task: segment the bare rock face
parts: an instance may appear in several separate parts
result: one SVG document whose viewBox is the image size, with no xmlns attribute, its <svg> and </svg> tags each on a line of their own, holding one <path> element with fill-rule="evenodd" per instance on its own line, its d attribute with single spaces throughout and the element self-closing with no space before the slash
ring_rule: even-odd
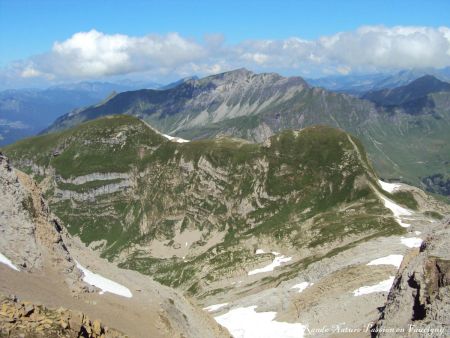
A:
<svg viewBox="0 0 450 338">
<path fill-rule="evenodd" d="M 26 193 L 20 184 L 17 176 L 11 167 L 8 160 L 4 155 L 0 153 L 0 184 L 2 188 L 0 192 L 0 251 L 23 268 L 29 269 L 40 266 L 42 263 L 41 256 L 36 241 L 34 225 L 27 212 L 35 215 L 34 204 L 30 195 Z"/>
<path fill-rule="evenodd" d="M 372 337 L 389 337 L 393 336 L 414 337 L 425 336 L 442 337 L 450 335 L 450 247 L 449 243 L 450 225 L 450 219 L 446 219 L 439 230 L 434 231 L 422 244 L 421 248 L 411 252 L 405 259 L 396 277 L 388 297 L 385 308 L 382 310 L 380 318 L 372 329 Z"/>
<path fill-rule="evenodd" d="M 45 266 L 52 266 L 64 273 L 69 286 L 75 286 L 79 280 L 80 274 L 73 261 L 62 238 L 63 229 L 58 218 L 51 213 L 36 183 L 25 174 L 19 171 L 13 170 L 7 157 L 0 153 L 0 198 L 0 252 L 14 262 L 21 269 L 29 272 L 41 269 Z"/>
</svg>

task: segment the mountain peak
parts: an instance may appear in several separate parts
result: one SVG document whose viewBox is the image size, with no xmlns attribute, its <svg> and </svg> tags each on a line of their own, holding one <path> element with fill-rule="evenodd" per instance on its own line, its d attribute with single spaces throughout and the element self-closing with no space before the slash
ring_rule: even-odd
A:
<svg viewBox="0 0 450 338">
<path fill-rule="evenodd" d="M 244 79 L 252 76 L 254 73 L 250 71 L 245 68 L 241 68 L 233 70 L 217 74 L 206 77 L 205 79 L 226 80 L 226 81 Z"/>
<path fill-rule="evenodd" d="M 429 74 L 427 74 L 413 81 L 404 87 L 412 89 L 413 88 L 421 89 L 419 88 L 426 89 L 429 91 L 435 92 L 440 91 L 446 91 L 450 90 L 450 83 L 445 82 L 440 80 L 434 76 Z"/>
<path fill-rule="evenodd" d="M 450 83 L 442 81 L 432 75 L 427 74 L 409 83 L 409 84 L 392 89 L 385 89 L 366 93 L 363 97 L 381 106 L 398 106 L 403 105 L 409 102 L 415 102 L 417 103 L 413 106 L 422 108 L 426 97 L 430 94 L 440 92 L 450 91 Z M 417 104 L 419 99 L 423 101 L 422 104 Z M 408 108 L 410 111 L 411 107 Z"/>
<path fill-rule="evenodd" d="M 240 67 L 242 68 L 235 69 L 224 73 L 237 74 L 245 75 L 252 74 L 253 74 L 253 72 L 249 70 L 244 67 Z"/>
<path fill-rule="evenodd" d="M 198 76 L 194 76 L 196 75 L 193 76 L 185 77 L 178 80 L 170 83 L 159 88 L 157 89 L 160 90 L 165 90 L 174 88 L 183 84 L 199 80 Z"/>
</svg>

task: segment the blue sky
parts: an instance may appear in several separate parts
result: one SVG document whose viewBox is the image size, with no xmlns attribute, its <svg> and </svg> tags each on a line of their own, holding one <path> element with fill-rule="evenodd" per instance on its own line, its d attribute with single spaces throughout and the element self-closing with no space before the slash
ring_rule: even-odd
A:
<svg viewBox="0 0 450 338">
<path fill-rule="evenodd" d="M 425 1 L 410 0 L 406 1 L 360 0 L 261 1 L 135 1 L 35 0 L 0 0 L 0 67 L 8 67 L 17 60 L 26 60 L 38 54 L 49 53 L 55 41 L 66 41 L 79 32 L 88 32 L 94 30 L 106 35 L 122 34 L 131 37 L 141 37 L 153 34 L 164 36 L 171 32 L 178 33 L 183 39 L 192 40 L 204 45 L 204 37 L 215 33 L 221 36 L 222 45 L 241 46 L 244 41 L 284 40 L 293 37 L 310 41 L 315 41 L 323 36 L 331 36 L 339 32 L 352 32 L 363 26 L 416 26 L 434 28 L 450 26 L 450 1 L 443 0 Z M 229 65 L 237 63 L 226 60 Z M 342 66 L 353 68 L 346 64 Z"/>
</svg>

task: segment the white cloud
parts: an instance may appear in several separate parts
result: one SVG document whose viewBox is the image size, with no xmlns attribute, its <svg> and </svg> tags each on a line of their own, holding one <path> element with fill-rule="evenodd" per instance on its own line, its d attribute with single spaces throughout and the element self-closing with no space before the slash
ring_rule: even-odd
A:
<svg viewBox="0 0 450 338">
<path fill-rule="evenodd" d="M 449 28 L 445 27 L 438 28 L 422 27 L 404 27 L 400 26 L 389 28 L 382 26 L 369 26 L 360 28 L 354 32 L 340 33 L 330 37 L 325 37 L 319 40 L 319 45 L 327 59 L 348 66 L 373 66 L 382 68 L 444 67 L 450 65 L 450 49 Z"/>
<path fill-rule="evenodd" d="M 24 78 L 29 78 L 38 77 L 42 75 L 42 73 L 34 68 L 33 66 L 29 65 L 21 72 L 21 76 Z"/>
<path fill-rule="evenodd" d="M 190 62 L 201 59 L 206 57 L 206 51 L 204 47 L 197 43 L 182 37 L 176 33 L 170 33 L 163 36 L 159 35 L 150 35 L 142 37 L 132 37 L 120 34 L 108 35 L 94 30 L 74 34 L 71 38 L 62 42 L 55 42 L 51 52 L 41 56 L 33 61 L 42 65 L 43 70 L 60 76 L 83 77 L 94 77 L 123 74 L 140 71 L 146 71 L 154 69 L 176 68 Z"/>
<path fill-rule="evenodd" d="M 144 73 L 157 79 L 190 75 L 194 74 L 202 75 L 214 73 L 240 67 L 246 67 L 258 71 L 280 71 L 285 73 L 310 74 L 347 74 L 354 71 L 380 71 L 407 68 L 443 67 L 450 66 L 450 28 L 446 27 L 435 28 L 431 27 L 398 26 L 394 27 L 374 26 L 364 26 L 354 31 L 342 32 L 312 40 L 307 40 L 297 37 L 275 40 L 246 40 L 236 44 L 227 44 L 223 36 L 218 34 L 207 35 L 201 42 L 184 37 L 177 33 L 170 33 L 163 35 L 149 35 L 138 37 L 119 34 L 107 34 L 94 30 L 76 33 L 65 41 L 55 42 L 49 52 L 14 63 L 7 69 L 0 70 L 1 73 L 14 74 L 28 80 L 39 77 L 58 80 L 71 79 L 88 79 L 137 73 Z"/>
</svg>

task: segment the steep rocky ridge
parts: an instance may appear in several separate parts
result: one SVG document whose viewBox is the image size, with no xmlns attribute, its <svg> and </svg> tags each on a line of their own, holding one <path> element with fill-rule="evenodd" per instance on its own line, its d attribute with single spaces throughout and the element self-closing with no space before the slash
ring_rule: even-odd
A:
<svg viewBox="0 0 450 338">
<path fill-rule="evenodd" d="M 242 138 L 259 143 L 284 129 L 298 129 L 319 124 L 343 129 L 360 138 L 378 172 L 386 179 L 396 179 L 421 187 L 425 184 L 420 181 L 431 175 L 447 174 L 449 165 L 446 156 L 450 152 L 448 131 L 450 127 L 449 93 L 435 91 L 441 87 L 418 86 L 419 93 L 428 88 L 428 99 L 411 102 L 405 109 L 387 110 L 367 100 L 356 98 L 345 94 L 330 92 L 324 89 L 309 87 L 303 79 L 297 77 L 285 78 L 275 74 L 255 74 L 244 69 L 186 81 L 175 87 L 165 90 L 144 90 L 121 93 L 105 103 L 62 116 L 46 132 L 58 131 L 101 116 L 116 114 L 129 114 L 143 119 L 163 132 L 188 139 L 208 138 L 219 135 L 225 135 Z M 428 180 L 431 190 L 434 186 L 433 181 Z M 435 189 L 439 193 L 446 193 L 444 189 Z"/>
<path fill-rule="evenodd" d="M 201 79 L 193 79 L 182 82 L 179 86 L 165 90 L 141 90 L 118 94 L 105 104 L 93 106 L 81 111 L 65 115 L 58 119 L 47 131 L 55 131 L 70 127 L 81 122 L 107 115 L 122 113 L 141 117 L 159 130 L 168 133 L 172 133 L 177 129 L 199 126 L 241 116 L 254 115 L 262 111 L 273 102 L 283 103 L 292 98 L 295 94 L 306 90 L 308 86 L 304 80 L 298 77 L 292 78 L 285 78 L 275 73 L 255 74 L 245 69 L 239 69 L 234 71 L 211 76 Z"/>
<path fill-rule="evenodd" d="M 138 273 L 120 269 L 99 258 L 96 254 L 68 234 L 60 220 L 51 213 L 37 184 L 25 174 L 13 168 L 5 156 L 0 153 L 0 259 L 0 294 L 16 296 L 2 299 L 0 315 L 0 333 L 15 336 L 31 334 L 48 337 L 53 335 L 99 337 L 105 332 L 105 326 L 113 327 L 131 337 L 226 337 L 229 335 L 204 313 L 175 291 L 161 285 Z M 114 293 L 115 288 L 128 290 L 129 296 L 125 297 Z M 92 275 L 92 272 L 80 271 L 81 264 L 100 276 Z M 61 323 L 62 319 L 75 318 L 72 322 Z M 110 330 L 107 336 L 113 337 L 115 330 Z M 16 297 L 28 302 L 17 302 Z M 113 280 L 106 281 L 104 276 Z"/>
</svg>

